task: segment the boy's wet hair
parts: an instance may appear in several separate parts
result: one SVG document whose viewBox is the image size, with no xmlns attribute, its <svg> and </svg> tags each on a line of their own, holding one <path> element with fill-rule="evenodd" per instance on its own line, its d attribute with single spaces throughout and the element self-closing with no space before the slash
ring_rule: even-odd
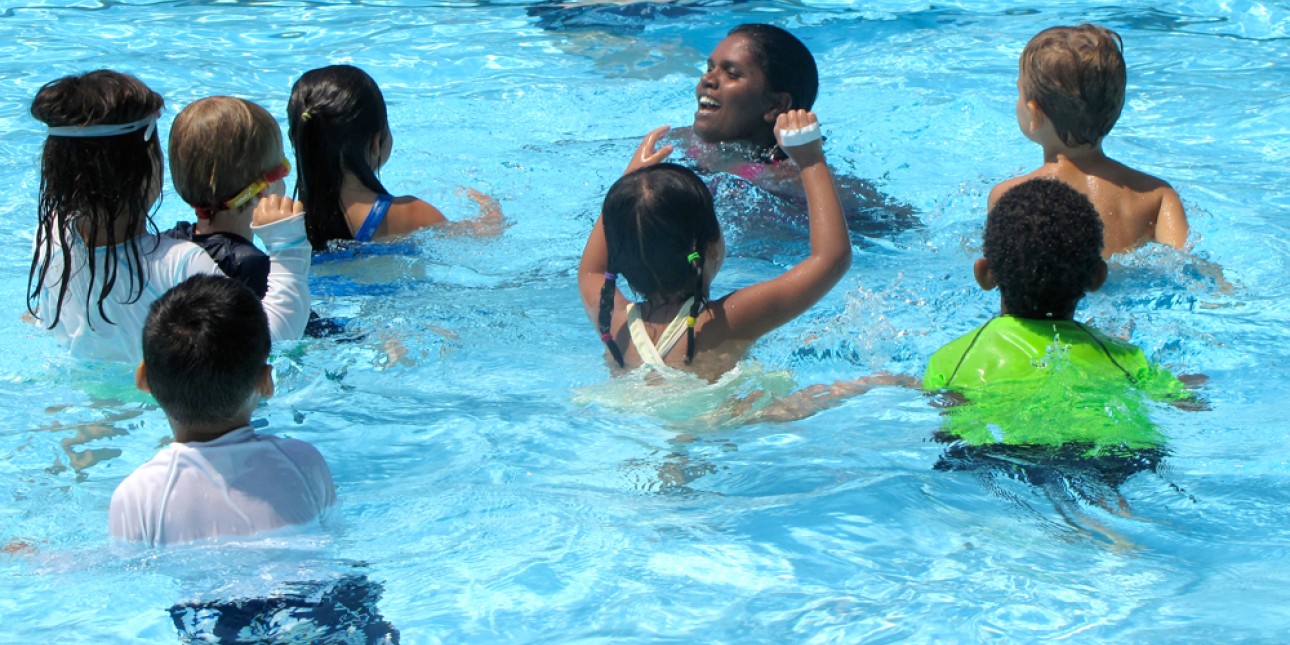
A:
<svg viewBox="0 0 1290 645">
<path fill-rule="evenodd" d="M 750 23 L 737 26 L 729 32 L 728 36 L 741 35 L 747 38 L 750 44 L 749 50 L 755 62 L 766 76 L 771 92 L 787 92 L 792 98 L 792 109 L 811 110 L 818 93 L 818 70 L 812 54 L 802 42 L 786 30 L 768 24 Z"/>
<path fill-rule="evenodd" d="M 983 254 L 998 284 L 1004 305 L 1010 315 L 1033 319 L 1071 319 L 1079 301 L 1095 283 L 1103 262 L 1101 254 L 1103 246 L 1102 222 L 1090 199 L 1066 184 L 1054 179 L 1031 179 L 1008 190 L 988 213 L 984 237 Z"/>
<path fill-rule="evenodd" d="M 308 71 L 294 84 L 288 105 L 289 136 L 295 149 L 297 174 L 296 192 L 304 206 L 307 233 L 314 250 L 324 250 L 329 241 L 354 239 L 340 201 L 340 188 L 345 170 L 350 171 L 367 188 L 379 194 L 387 194 L 368 158 L 372 145 L 380 136 L 389 136 L 387 112 L 383 95 L 374 80 L 361 69 L 348 65 L 335 65 Z"/>
<path fill-rule="evenodd" d="M 198 274 L 177 285 L 152 304 L 143 331 L 143 356 L 149 389 L 168 417 L 175 422 L 187 424 L 217 423 L 233 419 L 241 412 L 254 391 L 270 352 L 270 333 L 266 315 L 258 297 L 241 283 L 223 276 Z"/>
<path fill-rule="evenodd" d="M 694 299 L 689 316 L 695 316 L 708 297 L 703 291 L 703 255 L 721 236 L 710 191 L 693 171 L 673 163 L 659 163 L 626 174 L 612 185 L 602 206 L 602 222 L 608 253 L 607 272 L 622 276 L 635 293 L 654 303 L 682 300 L 693 295 Z M 623 363 L 617 343 L 608 337 L 614 302 L 615 283 L 608 278 L 602 290 L 598 322 L 601 333 L 620 367 Z M 689 328 L 686 363 L 694 357 L 693 327 Z"/>
<path fill-rule="evenodd" d="M 90 287 L 84 295 L 87 314 L 97 308 L 101 318 L 111 324 L 102 305 L 119 281 L 127 281 L 126 302 L 138 301 L 146 281 L 142 256 L 152 249 L 142 249 L 135 230 L 157 231 L 148 211 L 160 194 L 162 154 L 156 133 L 146 140 L 141 130 L 114 136 L 92 137 L 48 136 L 42 149 L 36 237 L 27 290 L 27 309 L 52 328 L 58 323 L 73 268 L 72 250 L 77 232 L 90 244 L 100 242 L 87 265 Z M 164 104 L 162 97 L 133 76 L 109 70 L 100 70 L 50 81 L 38 91 L 29 110 L 32 116 L 49 127 L 126 124 L 157 115 Z M 36 312 L 39 295 L 46 287 L 59 290 L 53 312 Z M 47 275 L 56 250 L 62 254 L 61 271 L 56 277 Z M 119 230 L 128 231 L 121 239 L 116 236 Z"/>
<path fill-rule="evenodd" d="M 224 96 L 215 96 L 198 100 L 182 110 L 171 127 L 168 149 L 170 171 L 175 188 L 180 197 L 191 206 L 221 209 L 223 204 L 279 165 L 283 158 L 282 136 L 278 124 L 269 112 L 259 105 L 243 99 Z"/>
<path fill-rule="evenodd" d="M 1058 135 L 1067 146 L 1095 144 L 1111 131 L 1121 113 L 1125 98 L 1126 68 L 1122 53 L 1122 39 L 1113 31 L 1093 24 L 1084 24 L 1077 27 L 1055 27 L 1044 30 L 1029 41 L 1020 58 L 1020 90 L 1025 101 L 1034 100 L 1053 124 Z"/>
</svg>

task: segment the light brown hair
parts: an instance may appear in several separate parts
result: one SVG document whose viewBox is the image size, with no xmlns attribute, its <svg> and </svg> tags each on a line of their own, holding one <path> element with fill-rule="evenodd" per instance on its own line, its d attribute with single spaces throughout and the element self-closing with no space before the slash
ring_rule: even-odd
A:
<svg viewBox="0 0 1290 645">
<path fill-rule="evenodd" d="M 1068 146 L 1095 144 L 1110 132 L 1118 119 L 1124 103 L 1126 80 L 1126 68 L 1122 53 L 1122 39 L 1113 31 L 1093 24 L 1084 24 L 1077 27 L 1054 27 L 1042 31 L 1029 41 L 1020 57 L 1020 90 L 1025 101 L 1034 100 L 1052 123 L 1059 137 Z"/>
<path fill-rule="evenodd" d="M 279 164 L 283 160 L 282 137 L 279 125 L 269 112 L 255 103 L 234 97 L 216 96 L 199 100 L 187 106 L 176 118 L 171 129 L 169 141 L 169 167 L 176 191 L 191 206 L 220 210 L 224 202 L 234 197 Z"/>
</svg>

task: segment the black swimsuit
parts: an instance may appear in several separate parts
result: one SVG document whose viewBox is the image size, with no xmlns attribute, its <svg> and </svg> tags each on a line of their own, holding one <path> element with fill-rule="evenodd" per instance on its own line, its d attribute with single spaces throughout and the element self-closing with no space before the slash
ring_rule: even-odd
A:
<svg viewBox="0 0 1290 645">
<path fill-rule="evenodd" d="M 190 241 L 202 247 L 205 251 L 217 264 L 226 276 L 235 279 L 249 287 L 262 300 L 267 292 L 267 285 L 271 262 L 269 256 L 256 247 L 253 243 L 236 234 L 220 232 L 208 234 L 197 234 L 194 225 L 188 222 L 181 222 L 172 229 L 163 233 L 167 237 Z"/>
</svg>

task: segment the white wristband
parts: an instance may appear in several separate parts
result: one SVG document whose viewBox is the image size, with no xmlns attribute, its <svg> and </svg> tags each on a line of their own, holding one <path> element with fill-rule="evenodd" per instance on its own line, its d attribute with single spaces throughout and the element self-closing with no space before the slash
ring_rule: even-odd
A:
<svg viewBox="0 0 1290 645">
<path fill-rule="evenodd" d="M 812 123 L 802 128 L 779 131 L 781 146 L 786 147 L 794 147 L 803 145 L 822 138 L 822 135 L 818 123 Z"/>
</svg>

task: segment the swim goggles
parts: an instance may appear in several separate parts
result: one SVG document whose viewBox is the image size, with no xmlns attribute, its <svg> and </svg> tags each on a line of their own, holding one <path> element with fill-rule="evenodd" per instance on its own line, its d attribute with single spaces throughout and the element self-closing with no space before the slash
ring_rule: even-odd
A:
<svg viewBox="0 0 1290 645">
<path fill-rule="evenodd" d="M 144 130 L 144 141 L 151 140 L 156 130 L 156 122 L 160 115 L 160 111 L 134 122 L 119 124 L 100 124 L 84 126 L 52 126 L 47 129 L 48 136 L 53 136 L 73 138 L 110 137 L 126 134 L 140 130 Z"/>
<path fill-rule="evenodd" d="M 209 219 L 219 212 L 239 208 L 244 205 L 275 182 L 285 178 L 291 169 L 290 162 L 284 158 L 279 164 L 266 172 L 262 179 L 257 180 L 233 197 L 217 206 L 201 206 L 195 207 L 197 216 L 202 219 Z"/>
</svg>

